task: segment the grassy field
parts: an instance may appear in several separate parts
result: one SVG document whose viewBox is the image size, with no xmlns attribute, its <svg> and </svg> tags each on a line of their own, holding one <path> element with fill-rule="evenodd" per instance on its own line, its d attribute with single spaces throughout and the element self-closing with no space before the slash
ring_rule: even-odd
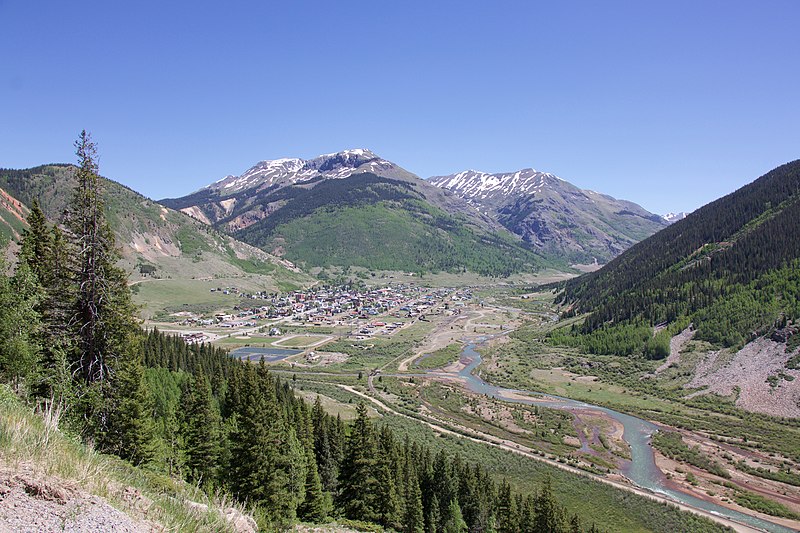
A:
<svg viewBox="0 0 800 533">
<path fill-rule="evenodd" d="M 356 412 L 357 402 L 353 400 L 356 397 L 338 388 L 343 394 L 338 394 L 330 388 L 326 388 L 313 383 L 299 383 L 295 388 L 296 393 L 308 403 L 313 405 L 318 397 L 323 408 L 327 413 L 333 416 L 339 416 L 343 420 L 348 421 L 356 418 Z M 375 418 L 379 416 L 376 410 L 370 407 L 368 410 L 368 416 Z M 338 400 L 322 393 L 321 390 L 327 390 L 329 394 L 334 394 L 340 398 Z M 346 397 L 346 401 L 341 400 Z"/>
<path fill-rule="evenodd" d="M 295 337 L 284 338 L 273 341 L 272 345 L 277 347 L 294 348 L 304 348 L 315 344 L 328 337 L 322 335 L 299 335 Z"/>
<path fill-rule="evenodd" d="M 434 369 L 443 367 L 459 359 L 463 346 L 461 343 L 453 343 L 446 347 L 424 355 L 414 361 L 412 368 L 419 369 Z"/>
</svg>

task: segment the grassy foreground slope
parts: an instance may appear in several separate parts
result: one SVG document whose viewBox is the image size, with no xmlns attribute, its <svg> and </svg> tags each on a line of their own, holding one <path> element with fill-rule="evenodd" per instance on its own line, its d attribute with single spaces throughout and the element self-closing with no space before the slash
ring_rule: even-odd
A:
<svg viewBox="0 0 800 533">
<path fill-rule="evenodd" d="M 7 489 L 19 483 L 31 497 L 40 501 L 55 516 L 70 507 L 71 500 L 79 498 L 80 492 L 101 497 L 130 518 L 130 523 L 117 516 L 116 527 L 128 526 L 141 530 L 196 531 L 234 531 L 223 515 L 223 508 L 230 508 L 231 502 L 210 500 L 204 493 L 193 486 L 160 473 L 132 466 L 116 457 L 99 453 L 57 430 L 58 413 L 50 411 L 41 417 L 22 404 L 7 386 L 1 385 L 0 390 L 0 476 Z M 48 519 L 47 510 L 34 517 L 15 517 L 24 520 L 40 520 L 40 526 Z M 78 510 L 61 525 L 68 526 L 71 520 L 85 525 Z M 247 520 L 238 509 L 235 514 L 242 520 Z M 93 524 L 98 527 L 109 527 L 106 522 Z M 20 507 L 14 513 L 24 513 Z"/>
</svg>

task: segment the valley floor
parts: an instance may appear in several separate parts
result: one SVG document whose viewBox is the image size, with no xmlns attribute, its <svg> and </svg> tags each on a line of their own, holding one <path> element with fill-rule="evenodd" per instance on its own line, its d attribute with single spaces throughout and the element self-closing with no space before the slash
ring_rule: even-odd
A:
<svg viewBox="0 0 800 533">
<path fill-rule="evenodd" d="M 664 431 L 678 431 L 666 418 L 650 414 L 689 410 L 679 402 L 632 390 L 601 375 L 575 373 L 559 365 L 562 358 L 518 353 L 518 342 L 508 335 L 523 324 L 537 323 L 544 332 L 555 323 L 546 301 L 529 294 L 523 300 L 503 297 L 475 300 L 456 314 L 442 313 L 430 322 L 411 325 L 401 337 L 366 345 L 364 341 L 336 340 L 332 345 L 342 357 L 339 361 L 308 365 L 302 354 L 277 363 L 274 370 L 291 375 L 307 400 L 320 396 L 331 412 L 346 413 L 354 399 L 367 401 L 375 410 L 374 416 L 406 420 L 403 425 L 422 426 L 446 438 L 451 449 L 463 448 L 462 440 L 488 445 L 574 473 L 587 475 L 606 484 L 650 498 L 665 499 L 632 486 L 624 474 L 630 462 L 630 450 L 623 437 L 621 424 L 592 410 L 571 409 L 567 411 L 509 403 L 466 390 L 459 374 L 466 364 L 459 354 L 464 343 L 480 342 L 485 361 L 478 371 L 487 381 L 516 388 L 548 392 L 618 409 L 658 422 Z M 671 488 L 792 529 L 800 528 L 800 520 L 767 515 L 754 509 L 770 509 L 770 502 L 780 504 L 789 515 L 800 515 L 800 487 L 766 478 L 753 469 L 781 464 L 786 471 L 797 473 L 796 460 L 782 453 L 745 446 L 714 432 L 714 426 L 680 430 L 685 443 L 722 465 L 730 475 L 722 478 L 685 462 L 656 453 L 657 464 Z M 614 517 L 615 530 L 664 530 L 656 525 L 631 525 L 631 518 Z M 596 512 L 573 495 L 563 494 L 566 502 L 585 518 Z M 698 511 L 705 516 L 743 532 L 754 530 L 704 511 Z M 677 362 L 671 357 L 660 370 L 654 365 L 650 372 L 673 372 Z M 520 479 L 525 475 L 509 472 L 507 467 L 498 467 L 498 473 Z M 324 354 L 326 345 L 316 345 L 313 350 Z M 439 368 L 431 371 L 430 361 L 437 362 Z M 635 514 L 638 510 L 622 510 L 621 514 Z M 508 400 L 520 399 L 507 391 Z M 558 482 L 564 492 L 567 481 Z"/>
</svg>

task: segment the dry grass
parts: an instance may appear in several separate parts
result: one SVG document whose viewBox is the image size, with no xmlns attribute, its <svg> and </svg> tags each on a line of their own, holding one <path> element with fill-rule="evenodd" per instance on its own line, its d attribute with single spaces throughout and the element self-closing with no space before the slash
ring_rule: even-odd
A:
<svg viewBox="0 0 800 533">
<path fill-rule="evenodd" d="M 13 471 L 25 471 L 63 486 L 76 487 L 83 491 L 105 498 L 115 507 L 137 520 L 145 520 L 154 525 L 154 529 L 164 531 L 231 531 L 230 527 L 223 514 L 225 509 L 236 508 L 243 516 L 247 514 L 244 509 L 220 495 L 209 497 L 196 487 L 154 471 L 135 467 L 115 457 L 102 454 L 64 434 L 57 428 L 64 408 L 57 402 L 48 402 L 36 413 L 21 403 L 9 388 L 0 385 L 0 468 Z M 208 507 L 206 512 L 198 512 L 192 501 Z"/>
</svg>

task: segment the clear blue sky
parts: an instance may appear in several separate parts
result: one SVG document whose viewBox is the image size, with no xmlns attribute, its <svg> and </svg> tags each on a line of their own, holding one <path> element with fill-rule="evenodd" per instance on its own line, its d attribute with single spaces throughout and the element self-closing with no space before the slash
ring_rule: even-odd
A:
<svg viewBox="0 0 800 533">
<path fill-rule="evenodd" d="M 239 174 L 261 159 L 310 156 L 363 146 L 423 177 L 471 168 L 493 172 L 532 167 L 554 173 L 577 185 L 635 201 L 654 212 L 691 210 L 733 190 L 782 163 L 800 158 L 800 3 L 796 1 L 607 1 L 521 2 L 413 1 L 153 2 L 0 0 L 0 166 L 19 168 L 50 162 L 74 162 L 72 142 L 85 127 L 99 144 L 101 173 L 156 199 L 187 194 L 228 174 Z"/>
</svg>

